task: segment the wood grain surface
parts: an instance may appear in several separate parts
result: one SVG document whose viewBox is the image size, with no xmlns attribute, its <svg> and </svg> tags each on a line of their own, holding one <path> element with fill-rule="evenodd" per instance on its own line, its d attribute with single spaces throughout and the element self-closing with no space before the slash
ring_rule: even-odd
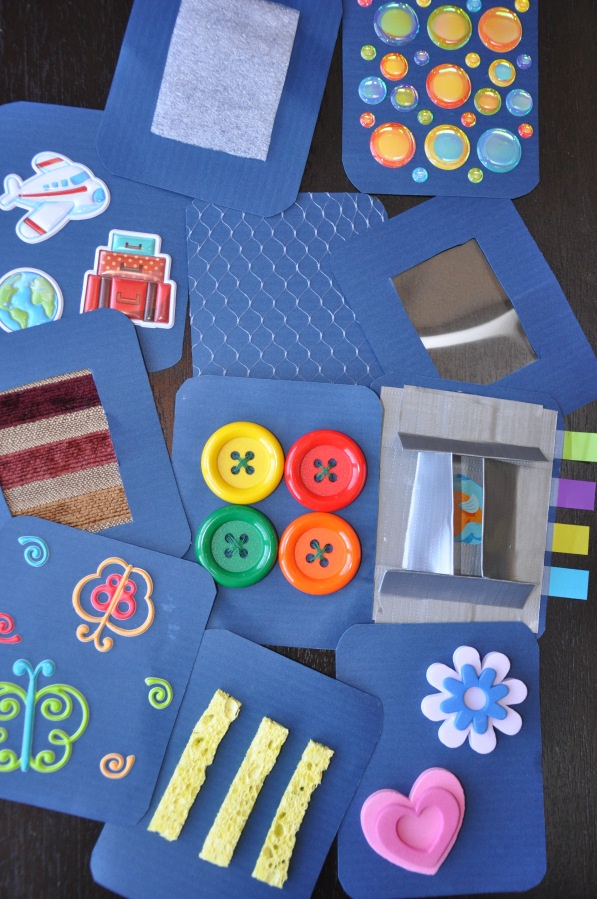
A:
<svg viewBox="0 0 597 899">
<path fill-rule="evenodd" d="M 595 134 L 597 130 L 595 40 L 597 29 L 597 4 L 592 0 L 542 0 L 539 12 L 541 181 L 535 191 L 514 203 L 558 279 L 594 349 L 597 345 Z M 541 697 L 548 867 L 544 881 L 527 896 L 577 899 L 596 896 L 597 868 L 596 784 L 597 780 L 597 522 L 594 513 L 561 511 L 557 520 L 591 525 L 593 531 L 588 562 L 592 571 L 588 603 L 554 599 L 549 602 L 546 633 L 541 640 Z M 105 104 L 131 6 L 132 0 L 0 0 L 0 103 L 23 100 L 101 109 Z M 113 894 L 94 884 L 89 871 L 89 856 L 101 828 L 101 824 L 7 802 L 0 802 L 0 897 L 62 897 L 105 897 Z M 341 57 L 337 45 L 302 185 L 304 191 L 352 191 L 341 164 Z M 175 367 L 150 377 L 165 437 L 171 443 L 175 391 L 192 372 L 188 327 L 182 361 Z M 329 899 L 346 895 L 337 882 L 334 846 L 320 876 L 314 897 Z M 286 655 L 333 675 L 333 653 L 285 649 Z M 596 402 L 570 416 L 566 425 L 573 430 L 597 431 Z M 597 465 L 563 463 L 562 476 L 597 480 Z M 383 196 L 383 201 L 391 217 L 420 202 L 415 198 Z M 585 568 L 585 558 L 558 558 L 559 564 Z M 10 269 L 10 260 L 0 260 L 0 271 Z M 1 141 L 10 141 L 11 134 L 0 134 Z M 498 839 L 508 840 L 507 827 Z"/>
</svg>

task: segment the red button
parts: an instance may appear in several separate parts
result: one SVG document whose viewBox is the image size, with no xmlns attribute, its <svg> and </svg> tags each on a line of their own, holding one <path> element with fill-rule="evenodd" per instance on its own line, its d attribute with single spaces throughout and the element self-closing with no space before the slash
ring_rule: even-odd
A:
<svg viewBox="0 0 597 899">
<path fill-rule="evenodd" d="M 342 508 L 354 501 L 363 489 L 367 474 L 366 460 L 362 451 L 356 442 L 342 432 L 331 430 L 317 430 L 304 435 L 292 446 L 286 458 L 285 469 L 285 481 L 290 492 L 296 500 L 306 507 L 316 511 L 331 512 Z"/>
</svg>

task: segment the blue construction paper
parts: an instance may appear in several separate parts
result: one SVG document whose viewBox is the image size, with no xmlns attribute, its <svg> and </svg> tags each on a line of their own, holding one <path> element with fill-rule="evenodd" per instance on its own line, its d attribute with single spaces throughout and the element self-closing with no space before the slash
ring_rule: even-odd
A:
<svg viewBox="0 0 597 899">
<path fill-rule="evenodd" d="M 61 769 L 51 772 L 6 770 L 6 756 L 0 767 L 0 795 L 5 798 L 104 821 L 133 824 L 146 812 L 215 595 L 214 583 L 206 572 L 188 562 L 32 517 L 14 518 L 0 530 L 0 556 L 4 582 L 0 611 L 13 620 L 12 636 L 19 635 L 19 643 L 0 642 L 0 675 L 5 713 L 12 691 L 5 685 L 15 684 L 27 691 L 27 677 L 13 672 L 14 661 L 26 658 L 33 667 L 48 659 L 55 663 L 54 675 L 38 676 L 38 691 L 58 682 L 75 687 L 85 696 L 89 707 L 89 725 L 72 747 L 72 755 Z M 80 579 L 96 573 L 103 561 L 113 558 L 146 571 L 152 581 L 155 616 L 147 630 L 129 638 L 104 627 L 97 638 L 112 637 L 113 646 L 103 651 L 77 638 L 77 629 L 84 623 L 71 599 Z M 50 725 L 43 717 L 43 698 L 39 698 L 34 717 L 33 755 L 50 748 L 60 760 L 64 749 L 47 741 L 49 727 L 62 728 L 69 734 L 69 720 L 79 723 L 77 702 L 69 719 Z M 2 715 L 2 727 L 8 732 L 1 744 L 2 751 L 14 750 L 21 759 L 25 712 L 22 706 L 17 717 Z M 111 753 L 136 757 L 129 773 L 121 779 L 109 779 L 100 772 L 100 759 Z M 172 702 L 163 708 L 155 708 L 149 701 L 150 686 L 144 682 L 147 677 L 166 679 L 172 688 Z M 137 577 L 136 611 L 129 621 L 110 618 L 110 622 L 128 629 L 143 626 L 146 618 L 143 583 Z M 89 583 L 88 591 L 103 583 L 110 572 L 123 573 L 123 567 L 112 565 Z M 99 621 L 103 612 L 94 610 L 86 593 L 81 605 Z M 44 564 L 29 564 L 37 558 L 48 556 Z M 98 625 L 89 623 L 89 637 Z"/>
<path fill-rule="evenodd" d="M 195 201 L 187 210 L 192 349 L 194 370 L 198 374 L 214 374 L 369 385 L 382 371 L 352 311 L 334 282 L 331 270 L 330 251 L 355 235 L 377 226 L 387 218 L 381 202 L 364 194 L 304 193 L 284 213 L 264 218 Z"/>
<path fill-rule="evenodd" d="M 86 166 L 107 185 L 111 197 L 110 204 L 104 212 L 93 218 L 82 220 L 73 219 L 55 235 L 37 244 L 27 244 L 16 235 L 15 225 L 27 211 L 17 206 L 11 211 L 0 211 L 0 276 L 14 268 L 32 266 L 46 272 L 56 280 L 64 295 L 63 319 L 79 315 L 85 272 L 93 269 L 96 247 L 107 245 L 110 230 L 156 233 L 162 237 L 161 251 L 172 257 L 171 279 L 178 285 L 175 322 L 171 329 L 136 327 L 147 369 L 151 371 L 167 368 L 181 359 L 187 299 L 187 288 L 184 211 L 189 199 L 110 174 L 99 157 L 94 143 L 103 115 L 100 111 L 33 103 L 17 102 L 0 107 L 0 131 L 5 137 L 0 148 L 0 181 L 13 172 L 24 180 L 33 175 L 32 158 L 42 151 L 54 151 Z M 4 348 L 13 335 L 0 330 L 0 343 Z"/>
<path fill-rule="evenodd" d="M 274 215 L 291 205 L 297 196 L 325 84 L 341 16 L 340 0 L 293 0 L 288 4 L 299 11 L 299 19 L 292 53 L 266 160 L 249 159 L 186 144 L 151 133 L 151 126 L 170 42 L 180 2 L 164 3 L 160 0 L 135 0 L 98 138 L 98 150 L 107 167 L 121 176 L 259 215 Z"/>
<path fill-rule="evenodd" d="M 471 39 L 460 49 L 441 49 L 429 38 L 426 21 L 437 6 L 422 7 L 409 4 L 419 19 L 419 30 L 413 40 L 399 46 L 391 46 L 379 38 L 373 27 L 374 16 L 382 4 L 361 5 L 353 0 L 344 0 L 343 37 L 343 164 L 348 177 L 360 190 L 373 193 L 511 198 L 529 193 L 539 182 L 538 75 L 538 8 L 535 2 L 519 18 L 522 25 L 522 40 L 513 50 L 504 53 L 487 49 L 479 38 L 477 21 L 491 6 L 484 2 L 476 13 L 462 1 L 456 5 L 468 14 L 472 24 Z M 394 169 L 380 164 L 371 154 L 370 137 L 377 127 L 388 122 L 399 123 L 409 128 L 417 146 L 411 161 Z M 472 84 L 471 97 L 462 105 L 453 109 L 445 109 L 435 104 L 427 93 L 426 82 L 431 69 L 443 63 L 456 64 L 466 72 Z M 443 170 L 432 164 L 425 151 L 425 140 L 433 128 L 443 125 L 457 126 L 471 143 L 468 158 L 457 170 Z M 512 171 L 496 173 L 484 167 L 478 157 L 477 144 L 482 134 L 493 128 L 504 129 L 514 136 L 520 145 L 521 159 Z M 395 81 L 384 77 L 379 65 L 385 55 L 394 52 L 403 54 L 409 69 L 402 79 Z M 489 65 L 497 59 L 506 59 L 514 65 L 516 78 L 508 87 L 497 87 L 488 76 Z M 369 104 L 360 100 L 359 87 L 363 79 L 375 76 L 385 83 L 387 93 L 381 102 Z M 475 94 L 481 88 L 493 88 L 501 97 L 501 107 L 497 113 L 487 116 L 477 111 L 474 102 Z M 530 93 L 533 103 L 532 111 L 522 117 L 511 114 L 507 109 L 506 97 L 514 89 L 522 89 Z M 396 109 L 391 100 L 392 90 L 405 84 L 414 87 L 418 95 L 418 105 L 408 111 Z M 532 125 L 533 135 L 528 139 L 519 138 L 518 127 L 523 122 Z M 375 124 L 369 128 L 361 126 L 360 117 L 365 111 L 375 115 Z M 480 169 L 484 175 L 480 183 L 470 182 L 468 174 L 472 167 Z M 434 117 L 428 125 L 420 124 L 417 117 L 421 110 L 429 110 Z M 471 51 L 481 56 L 478 67 L 467 66 L 465 58 Z M 466 112 L 477 116 L 473 127 L 464 127 L 460 117 Z M 370 61 L 361 56 L 361 47 L 371 45 L 377 53 Z M 515 61 L 522 54 L 532 57 L 530 68 L 520 68 Z M 426 51 L 430 60 L 426 64 L 418 65 L 414 54 Z M 413 172 L 422 167 L 429 177 L 414 181 Z M 501 5 L 513 10 L 513 2 Z"/>
<path fill-rule="evenodd" d="M 73 317 L 8 335 L 0 357 L 0 391 L 16 388 L 50 377 L 87 369 L 91 370 L 102 405 L 107 418 L 121 477 L 133 520 L 101 531 L 107 536 L 180 557 L 188 550 L 190 535 L 137 340 L 137 330 L 126 317 L 112 310 L 102 310 L 95 313 Z M 8 506 L 0 489 L 0 525 L 10 517 Z"/>
<path fill-rule="evenodd" d="M 385 709 L 383 734 L 339 832 L 338 853 L 339 877 L 344 888 L 353 899 L 374 896 L 381 899 L 527 890 L 539 882 L 546 870 L 539 701 L 539 650 L 534 635 L 521 623 L 468 624 L 376 625 L 352 627 L 341 639 L 337 653 L 337 676 L 346 682 L 379 696 Z M 445 748 L 436 734 L 440 725 L 425 718 L 419 706 L 424 696 L 437 692 L 426 680 L 427 666 L 440 661 L 452 668 L 452 652 L 462 644 L 476 648 L 481 657 L 491 651 L 503 652 L 512 663 L 508 676 L 525 682 L 529 696 L 515 707 L 524 720 L 520 732 L 512 737 L 497 732 L 497 746 L 490 754 L 480 756 L 467 743 L 456 749 Z M 415 874 L 393 865 L 375 853 L 366 842 L 359 823 L 360 810 L 365 799 L 376 790 L 390 788 L 407 795 L 416 778 L 429 767 L 444 767 L 457 776 L 464 788 L 466 807 L 462 829 L 448 857 L 435 875 Z"/>
<path fill-rule="evenodd" d="M 549 597 L 560 597 L 572 599 L 586 600 L 588 596 L 589 572 L 585 570 L 556 567 L 551 567 L 549 574 Z"/>
<path fill-rule="evenodd" d="M 212 376 L 188 379 L 177 394 L 172 458 L 176 477 L 193 535 L 207 516 L 225 503 L 209 490 L 201 475 L 200 460 L 204 444 L 214 431 L 225 424 L 236 421 L 253 421 L 269 429 L 279 439 L 285 454 L 297 439 L 310 431 L 325 428 L 338 430 L 353 438 L 362 449 L 368 464 L 367 482 L 362 492 L 353 503 L 336 513 L 352 525 L 360 539 L 362 551 L 361 565 L 354 579 L 340 591 L 325 596 L 310 596 L 296 589 L 283 576 L 277 564 L 262 581 L 245 588 L 219 588 L 209 627 L 226 627 L 258 643 L 333 649 L 344 630 L 353 623 L 371 621 L 372 611 L 381 420 L 381 408 L 377 397 L 366 388 Z M 272 521 L 279 537 L 292 521 L 309 510 L 293 499 L 283 480 L 275 491 L 255 506 Z"/>
<path fill-rule="evenodd" d="M 193 895 L 270 897 L 274 888 L 250 876 L 279 800 L 310 738 L 335 750 L 331 762 L 312 798 L 299 831 L 282 895 L 290 897 L 309 897 L 336 832 L 381 731 L 381 711 L 378 700 L 225 631 L 206 631 L 163 765 L 150 810 L 135 829 L 106 825 L 94 850 L 91 862 L 92 877 L 99 883 L 131 899 L 169 896 L 180 899 Z M 192 729 L 218 688 L 226 691 L 243 703 L 239 714 L 223 740 L 178 840 L 171 843 L 146 828 L 166 787 Z M 198 854 L 218 809 L 264 715 L 287 727 L 290 732 L 272 771 L 265 782 L 227 869 L 201 860 Z"/>
<path fill-rule="evenodd" d="M 332 271 L 390 383 L 413 383 L 420 377 L 438 377 L 438 373 L 399 298 L 390 278 L 450 248 L 475 238 L 509 298 L 537 358 L 533 362 L 497 381 L 496 385 L 552 395 L 565 415 L 597 397 L 597 360 L 556 279 L 511 202 L 496 200 L 479 203 L 465 199 L 436 198 L 388 221 L 382 228 L 354 238 L 332 252 Z M 468 383 L 451 381 L 461 389 L 468 389 Z"/>
</svg>

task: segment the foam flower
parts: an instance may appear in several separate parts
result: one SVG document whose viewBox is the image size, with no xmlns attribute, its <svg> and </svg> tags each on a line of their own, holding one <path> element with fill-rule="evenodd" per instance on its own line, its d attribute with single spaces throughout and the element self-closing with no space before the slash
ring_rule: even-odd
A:
<svg viewBox="0 0 597 899">
<path fill-rule="evenodd" d="M 491 652 L 481 660 L 477 650 L 468 646 L 460 646 L 453 654 L 454 670 L 442 663 L 434 663 L 427 670 L 427 681 L 440 692 L 426 696 L 421 703 L 423 714 L 432 721 L 442 721 L 438 734 L 440 741 L 449 748 L 458 748 L 468 739 L 472 749 L 482 754 L 490 753 L 496 746 L 495 729 L 512 736 L 522 728 L 522 717 L 509 706 L 523 702 L 527 695 L 527 688 L 522 681 L 506 677 L 510 669 L 510 661 L 503 653 Z"/>
</svg>

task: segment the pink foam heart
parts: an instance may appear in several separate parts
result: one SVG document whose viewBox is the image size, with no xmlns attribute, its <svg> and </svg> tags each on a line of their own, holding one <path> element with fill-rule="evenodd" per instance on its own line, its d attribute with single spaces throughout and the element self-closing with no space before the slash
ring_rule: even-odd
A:
<svg viewBox="0 0 597 899">
<path fill-rule="evenodd" d="M 435 874 L 450 852 L 458 835 L 464 815 L 465 807 L 464 791 L 458 779 L 449 771 L 439 768 L 431 768 L 423 772 L 415 781 L 408 797 L 394 790 L 384 789 L 371 794 L 364 803 L 361 810 L 361 825 L 365 838 L 373 850 L 388 861 L 413 872 L 425 874 Z"/>
</svg>

